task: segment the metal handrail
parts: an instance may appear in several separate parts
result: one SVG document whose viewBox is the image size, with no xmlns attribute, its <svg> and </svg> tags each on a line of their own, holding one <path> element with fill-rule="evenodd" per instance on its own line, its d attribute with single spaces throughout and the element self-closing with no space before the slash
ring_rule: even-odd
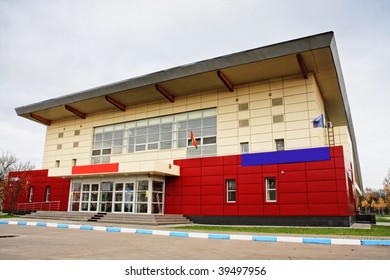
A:
<svg viewBox="0 0 390 280">
<path fill-rule="evenodd" d="M 36 210 L 45 211 L 59 211 L 60 205 L 60 201 L 50 201 L 48 202 L 36 202 L 22 203 L 18 203 L 16 207 L 16 210 L 19 211 L 38 211 Z"/>
</svg>

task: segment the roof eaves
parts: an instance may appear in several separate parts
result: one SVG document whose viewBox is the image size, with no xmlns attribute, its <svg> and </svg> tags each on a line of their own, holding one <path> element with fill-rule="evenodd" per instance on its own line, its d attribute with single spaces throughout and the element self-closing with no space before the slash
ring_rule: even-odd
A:
<svg viewBox="0 0 390 280">
<path fill-rule="evenodd" d="M 18 115 L 22 115 L 85 100 L 100 97 L 118 92 L 152 85 L 188 76 L 219 70 L 226 68 L 258 61 L 265 60 L 314 49 L 329 47 L 333 38 L 333 32 L 327 32 L 321 34 L 305 37 L 254 49 L 213 58 L 164 70 L 132 78 L 106 85 L 86 90 L 63 96 L 28 105 L 19 107 L 15 109 Z"/>
</svg>

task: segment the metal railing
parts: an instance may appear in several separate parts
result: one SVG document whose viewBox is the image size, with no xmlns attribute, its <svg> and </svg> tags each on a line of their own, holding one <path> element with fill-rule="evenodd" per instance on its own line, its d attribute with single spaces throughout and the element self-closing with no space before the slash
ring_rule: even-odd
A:
<svg viewBox="0 0 390 280">
<path fill-rule="evenodd" d="M 39 211 L 37 210 L 44 211 L 59 211 L 60 207 L 60 201 L 50 201 L 48 202 L 40 202 L 22 203 L 18 203 L 16 207 L 16 210 L 19 211 Z"/>
</svg>

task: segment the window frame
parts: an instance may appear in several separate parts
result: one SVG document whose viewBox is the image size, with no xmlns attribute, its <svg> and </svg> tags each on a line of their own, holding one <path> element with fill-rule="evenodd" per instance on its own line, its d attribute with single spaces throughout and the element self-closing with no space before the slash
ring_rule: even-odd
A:
<svg viewBox="0 0 390 280">
<path fill-rule="evenodd" d="M 236 203 L 237 201 L 237 186 L 236 179 L 232 178 L 228 178 L 230 179 L 225 179 L 226 195 L 226 202 L 229 203 Z M 234 182 L 234 188 L 233 190 L 229 190 L 229 187 L 233 187 L 228 183 L 232 183 L 230 182 Z M 230 200 L 231 198 L 232 197 L 228 197 L 230 196 L 228 195 L 232 193 L 234 193 L 234 200 Z"/>
<path fill-rule="evenodd" d="M 33 197 L 34 187 L 32 186 L 29 187 L 28 198 L 28 202 L 33 202 Z"/>
<path fill-rule="evenodd" d="M 280 139 L 275 139 L 275 145 L 276 151 L 284 151 L 285 149 L 285 139 L 283 138 L 278 138 Z M 278 145 L 280 148 L 280 145 L 277 144 L 279 143 L 283 143 L 283 149 L 278 148 Z"/>
<path fill-rule="evenodd" d="M 249 154 L 250 152 L 249 142 L 241 142 L 240 145 L 240 153 L 243 154 Z M 245 148 L 248 150 L 244 151 L 244 149 Z"/>
<path fill-rule="evenodd" d="M 51 188 L 48 184 L 45 188 L 45 202 L 49 202 L 50 200 Z"/>
<path fill-rule="evenodd" d="M 277 182 L 276 177 L 266 177 L 265 180 L 266 199 L 266 202 L 270 202 L 273 203 L 277 202 Z M 270 179 L 274 180 L 273 187 L 274 188 L 270 188 L 270 184 L 269 180 L 272 180 Z M 275 199 L 270 199 L 271 195 L 271 191 L 275 193 L 274 195 Z"/>
</svg>

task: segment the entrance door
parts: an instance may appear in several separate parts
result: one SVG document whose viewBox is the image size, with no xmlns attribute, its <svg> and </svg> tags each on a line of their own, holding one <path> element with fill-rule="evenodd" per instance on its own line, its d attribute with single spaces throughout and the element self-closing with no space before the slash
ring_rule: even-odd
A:
<svg viewBox="0 0 390 280">
<path fill-rule="evenodd" d="M 114 196 L 114 212 L 120 212 L 133 213 L 134 211 L 134 183 L 132 182 L 130 183 L 115 183 Z"/>
<path fill-rule="evenodd" d="M 99 207 L 99 211 L 102 212 L 112 212 L 113 189 L 113 183 L 111 182 L 102 182 L 101 185 L 100 198 Z"/>
<path fill-rule="evenodd" d="M 138 182 L 137 180 L 137 185 L 135 205 L 135 213 L 148 213 L 148 208 L 149 188 L 149 180 L 139 180 Z"/>
<path fill-rule="evenodd" d="M 125 184 L 124 203 L 124 212 L 134 213 L 134 183 L 127 183 Z"/>
<path fill-rule="evenodd" d="M 159 181 L 153 181 L 152 186 L 152 214 L 162 214 L 163 212 L 163 206 L 164 196 L 163 198 L 164 191 L 163 186 L 164 188 L 164 183 Z"/>
</svg>

